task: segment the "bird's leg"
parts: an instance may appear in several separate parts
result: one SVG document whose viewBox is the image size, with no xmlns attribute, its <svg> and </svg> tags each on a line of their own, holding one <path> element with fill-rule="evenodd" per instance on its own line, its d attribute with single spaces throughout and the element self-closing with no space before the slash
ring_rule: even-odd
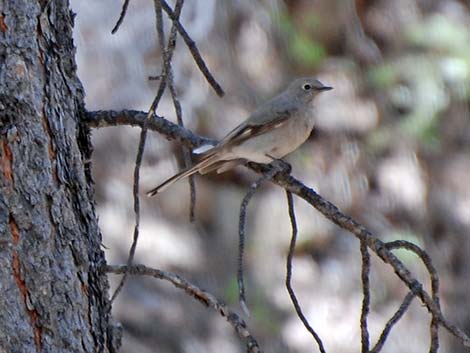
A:
<svg viewBox="0 0 470 353">
<path fill-rule="evenodd" d="M 273 159 L 273 161 L 269 164 L 272 165 L 277 171 L 277 173 L 281 173 L 290 174 L 292 170 L 292 166 L 287 162 L 281 159 Z"/>
</svg>

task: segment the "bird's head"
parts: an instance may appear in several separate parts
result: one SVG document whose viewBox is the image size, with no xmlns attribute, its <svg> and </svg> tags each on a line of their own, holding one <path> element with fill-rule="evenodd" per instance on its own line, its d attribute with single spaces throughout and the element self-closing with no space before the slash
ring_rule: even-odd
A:
<svg viewBox="0 0 470 353">
<path fill-rule="evenodd" d="M 289 87 L 289 92 L 293 95 L 298 99 L 304 102 L 311 102 L 319 93 L 333 89 L 332 87 L 326 86 L 316 79 L 312 77 L 306 77 L 304 78 L 300 78 L 295 80 Z"/>
</svg>

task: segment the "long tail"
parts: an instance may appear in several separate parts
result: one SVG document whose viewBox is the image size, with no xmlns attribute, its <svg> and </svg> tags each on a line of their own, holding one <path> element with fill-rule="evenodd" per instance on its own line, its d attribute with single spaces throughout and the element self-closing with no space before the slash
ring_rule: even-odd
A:
<svg viewBox="0 0 470 353">
<path fill-rule="evenodd" d="M 192 175 L 198 172 L 202 169 L 207 167 L 212 164 L 217 162 L 219 159 L 219 155 L 216 153 L 209 155 L 205 158 L 200 161 L 193 166 L 182 171 L 171 177 L 156 187 L 147 192 L 147 196 L 151 197 L 163 191 L 176 182 L 184 178 Z"/>
</svg>

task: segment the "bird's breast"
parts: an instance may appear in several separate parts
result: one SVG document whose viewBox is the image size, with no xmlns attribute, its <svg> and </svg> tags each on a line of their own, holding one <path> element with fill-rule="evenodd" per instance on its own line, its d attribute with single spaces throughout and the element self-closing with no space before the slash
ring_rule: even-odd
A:
<svg viewBox="0 0 470 353">
<path fill-rule="evenodd" d="M 308 139 L 314 126 L 314 122 L 310 115 L 304 114 L 294 117 L 287 123 L 283 129 L 279 129 L 278 135 L 276 140 L 277 142 L 273 147 L 270 153 L 270 155 L 277 158 L 281 158 L 297 149 L 298 147 Z"/>
</svg>

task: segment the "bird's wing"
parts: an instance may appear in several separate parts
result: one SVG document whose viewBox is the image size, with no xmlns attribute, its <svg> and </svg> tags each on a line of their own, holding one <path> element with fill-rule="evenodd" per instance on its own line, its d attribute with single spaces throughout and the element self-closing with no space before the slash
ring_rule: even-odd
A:
<svg viewBox="0 0 470 353">
<path fill-rule="evenodd" d="M 288 104 L 276 109 L 276 106 L 265 104 L 257 110 L 244 122 L 228 133 L 219 143 L 215 148 L 222 147 L 227 145 L 238 144 L 247 139 L 264 133 L 280 127 L 285 124 L 294 112 L 295 107 Z"/>
</svg>

